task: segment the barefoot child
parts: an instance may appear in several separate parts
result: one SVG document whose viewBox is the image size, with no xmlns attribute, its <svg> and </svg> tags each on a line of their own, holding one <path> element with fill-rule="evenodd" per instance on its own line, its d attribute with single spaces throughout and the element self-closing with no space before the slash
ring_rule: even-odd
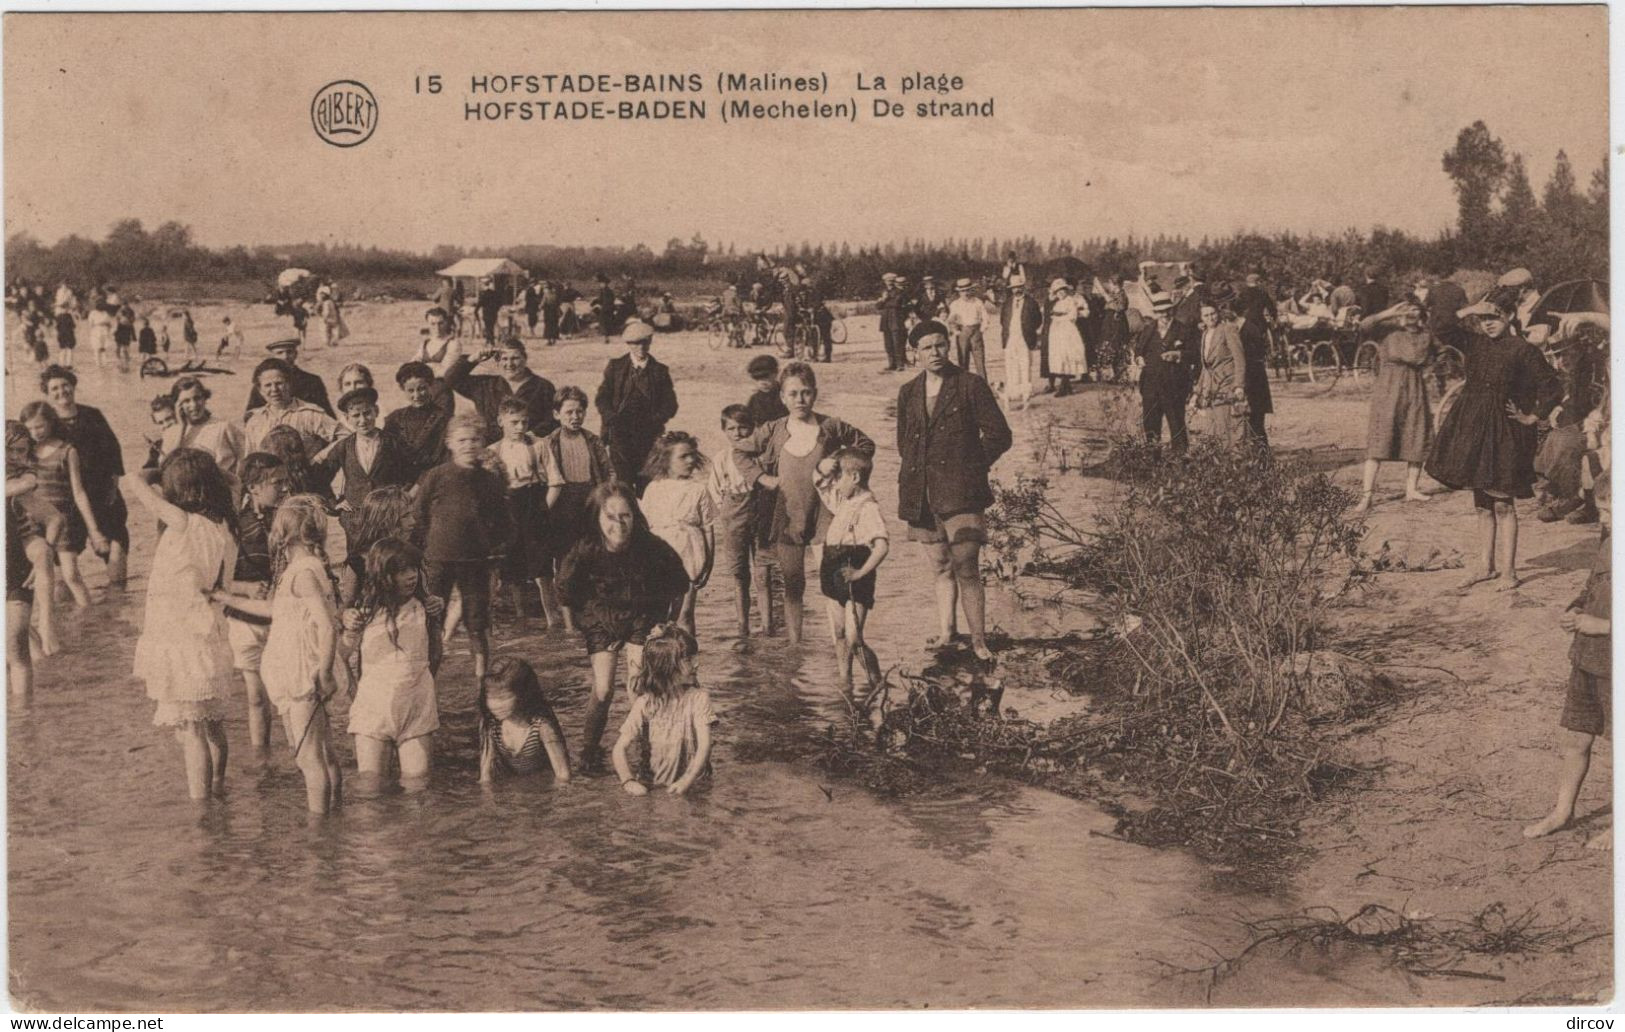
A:
<svg viewBox="0 0 1625 1032">
<path fill-rule="evenodd" d="M 450 606 L 447 618 L 448 634 L 460 617 L 471 642 L 476 682 L 485 676 L 489 649 L 490 574 L 493 562 L 506 550 L 511 534 L 502 477 L 478 465 L 485 443 L 485 421 L 475 412 L 466 412 L 454 418 L 447 431 L 447 445 L 451 458 L 423 475 L 417 486 L 417 521 L 425 536 L 426 587 L 428 594 L 445 599 L 455 585 L 461 597 L 460 605 Z"/>
<path fill-rule="evenodd" d="M 83 483 L 78 449 L 65 440 L 61 420 L 48 402 L 36 401 L 24 406 L 19 415 L 34 444 L 39 497 L 59 510 L 65 520 L 64 529 L 55 547 L 56 557 L 76 606 L 83 608 L 90 605 L 91 599 L 79 568 L 79 556 L 88 544 L 98 555 L 107 556 L 110 546 L 99 527 Z"/>
<path fill-rule="evenodd" d="M 211 593 L 228 580 L 236 562 L 237 545 L 230 528 L 234 515 L 228 483 L 208 453 L 182 447 L 166 457 L 157 474 L 160 490 L 152 489 L 147 471 L 126 477 L 127 490 L 165 525 L 154 554 L 142 632 L 135 649 L 134 673 L 146 682 L 148 696 L 157 702 L 153 724 L 174 729 L 183 751 L 190 798 L 198 801 L 223 790 L 228 749 L 223 723 L 230 690 L 232 659 L 224 613 L 211 603 Z"/>
<path fill-rule="evenodd" d="M 1609 474 L 1605 473 L 1597 479 L 1593 493 L 1604 530 L 1584 592 L 1563 614 L 1562 627 L 1575 635 L 1570 654 L 1572 664 L 1565 703 L 1558 723 L 1564 730 L 1560 748 L 1561 763 L 1555 808 L 1545 819 L 1522 830 L 1526 838 L 1540 837 L 1563 829 L 1572 821 L 1580 788 L 1588 771 L 1592 746 L 1597 735 L 1610 736 L 1611 710 L 1611 562 Z M 1588 848 L 1611 849 L 1611 829 L 1586 843 Z"/>
<path fill-rule="evenodd" d="M 357 765 L 362 778 L 375 791 L 385 772 L 391 748 L 396 751 L 403 789 L 425 787 L 432 763 L 432 734 L 439 726 L 435 676 L 442 655 L 438 616 L 444 611 L 440 602 L 425 595 L 422 584 L 420 555 L 401 540 L 386 538 L 374 543 L 366 555 L 366 571 L 357 607 L 345 613 L 344 651 L 359 655 L 359 679 L 349 714 L 349 731 L 354 736 Z"/>
<path fill-rule="evenodd" d="M 746 406 L 735 404 L 722 409 L 721 428 L 729 445 L 712 465 L 707 486 L 716 515 L 716 562 L 734 581 L 739 645 L 749 638 L 753 578 L 760 584 L 757 595 L 763 610 L 763 634 L 771 633 L 772 624 L 772 599 L 767 580 L 767 568 L 761 563 L 756 545 L 757 490 L 740 471 L 733 454 L 733 445 L 747 438 L 754 432 L 755 424 Z"/>
<path fill-rule="evenodd" d="M 642 473 L 647 482 L 641 506 L 653 532 L 672 547 L 681 558 L 690 583 L 681 603 L 676 619 L 688 632 L 691 637 L 695 635 L 695 605 L 698 592 L 708 580 L 713 566 L 715 549 L 715 508 L 702 473 L 706 460 L 699 452 L 694 437 L 679 430 L 665 433 L 656 441 Z"/>
<path fill-rule="evenodd" d="M 867 617 L 874 606 L 876 571 L 889 552 L 889 536 L 878 502 L 867 487 L 873 460 L 855 449 L 843 449 L 819 462 L 820 495 L 833 514 L 820 565 L 820 581 L 837 655 L 842 689 L 851 691 L 853 657 L 861 658 L 871 689 L 877 688 L 883 676 L 876 655 L 862 637 Z"/>
<path fill-rule="evenodd" d="M 269 535 L 277 504 L 288 494 L 289 480 L 282 461 L 268 452 L 254 452 L 244 458 L 241 469 L 245 495 L 236 519 L 239 552 L 232 578 L 235 590 L 248 592 L 253 598 L 268 599 L 272 577 Z M 263 766 L 269 759 L 271 708 L 261 674 L 262 657 L 271 622 L 267 618 L 246 613 L 227 604 L 225 612 L 234 665 L 243 680 L 246 694 L 250 742 L 258 764 Z"/>
<path fill-rule="evenodd" d="M 693 637 L 677 623 L 660 624 L 649 633 L 643 654 L 643 674 L 633 689 L 634 698 L 613 751 L 613 765 L 624 790 L 630 795 L 646 795 L 649 788 L 633 774 L 627 755 L 629 747 L 640 740 L 648 745 L 648 781 L 676 795 L 685 794 L 700 778 L 710 778 L 711 725 L 717 721 L 708 692 L 694 684 L 693 658 L 697 649 Z"/>
<path fill-rule="evenodd" d="M 13 504 L 6 505 L 6 547 L 8 676 L 12 695 L 22 701 L 31 698 L 33 682 L 33 666 L 30 643 L 31 612 L 35 596 L 33 571 L 34 565 L 24 541 L 24 521 Z M 8 476 L 8 491 L 12 480 Z"/>
<path fill-rule="evenodd" d="M 271 619 L 261 663 L 261 676 L 270 702 L 280 716 L 296 762 L 304 777 L 309 811 L 326 814 L 341 795 L 342 773 L 331 746 L 326 703 L 339 690 L 336 675 L 336 611 L 324 552 L 328 520 L 320 498 L 303 493 L 288 498 L 278 506 L 269 535 L 274 587 L 270 602 L 223 591 L 215 595 L 239 611 Z"/>
<path fill-rule="evenodd" d="M 529 405 L 522 399 L 508 396 L 498 406 L 498 421 L 503 436 L 485 450 L 482 465 L 503 477 L 510 520 L 517 532 L 501 566 L 502 578 L 508 588 L 515 610 L 515 623 L 522 631 L 525 626 L 526 591 L 533 585 L 538 590 L 547 629 L 563 625 L 552 581 L 547 526 L 548 452 L 543 442 L 530 433 Z"/>
<path fill-rule="evenodd" d="M 568 781 L 570 777 L 569 757 L 560 726 L 531 665 L 515 657 L 502 657 L 495 661 L 488 677 L 482 682 L 478 703 L 481 782 L 489 782 L 497 772 L 523 776 L 538 773 L 550 767 L 557 781 Z"/>
</svg>

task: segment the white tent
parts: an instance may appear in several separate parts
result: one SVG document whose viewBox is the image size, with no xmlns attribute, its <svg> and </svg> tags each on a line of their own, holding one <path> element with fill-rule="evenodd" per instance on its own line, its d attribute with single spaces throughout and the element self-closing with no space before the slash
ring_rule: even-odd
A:
<svg viewBox="0 0 1625 1032">
<path fill-rule="evenodd" d="M 525 273 L 524 268 L 507 258 L 465 258 L 438 272 L 437 276 L 454 279 L 476 279 L 520 276 Z"/>
</svg>

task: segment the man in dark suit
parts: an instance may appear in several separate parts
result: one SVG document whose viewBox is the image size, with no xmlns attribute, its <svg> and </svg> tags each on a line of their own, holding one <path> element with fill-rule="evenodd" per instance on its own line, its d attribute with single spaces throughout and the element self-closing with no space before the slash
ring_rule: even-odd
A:
<svg viewBox="0 0 1625 1032">
<path fill-rule="evenodd" d="M 938 286 L 933 275 L 928 275 L 922 278 L 922 288 L 914 303 L 914 316 L 921 321 L 932 320 L 941 322 L 946 319 L 949 300 L 945 293 Z"/>
<path fill-rule="evenodd" d="M 325 385 L 319 376 L 299 368 L 296 363 L 301 342 L 296 337 L 274 342 L 266 346 L 267 351 L 287 364 L 291 370 L 289 386 L 294 397 L 314 405 L 323 410 L 328 416 L 337 418 L 329 399 Z M 245 420 L 249 412 L 266 405 L 265 401 L 256 384 L 251 390 L 244 414 Z"/>
<path fill-rule="evenodd" d="M 1264 416 L 1274 411 L 1268 377 L 1269 332 L 1275 321 L 1275 306 L 1263 284 L 1262 271 L 1255 270 L 1246 276 L 1246 283 L 1237 300 L 1237 308 L 1242 317 L 1241 336 L 1246 362 L 1243 385 L 1248 408 L 1248 430 L 1251 437 L 1259 446 L 1268 447 Z"/>
<path fill-rule="evenodd" d="M 1001 332 L 1000 341 L 1003 347 L 1006 370 L 1004 374 L 1007 385 L 1012 381 L 1011 365 L 1015 362 L 1026 362 L 1025 375 L 1013 382 L 1031 382 L 1031 353 L 1039 348 L 1044 313 L 1038 302 L 1028 294 L 1024 277 L 1018 274 L 1009 281 L 1009 292 L 1001 306 L 1000 317 Z"/>
<path fill-rule="evenodd" d="M 888 363 L 884 372 L 900 371 L 906 367 L 906 322 L 909 306 L 900 276 L 887 272 L 883 277 L 883 293 L 879 303 L 881 330 Z"/>
<path fill-rule="evenodd" d="M 909 526 L 909 539 L 928 544 L 935 566 L 939 633 L 931 644 L 947 647 L 956 633 L 956 613 L 962 602 L 974 653 L 983 661 L 993 658 L 985 640 L 985 599 L 978 556 L 986 537 L 985 510 L 994 502 L 988 480 L 989 468 L 1011 447 L 1012 433 L 987 382 L 949 362 L 950 336 L 946 325 L 928 319 L 913 327 L 910 343 L 917 347 L 926 370 L 900 388 L 897 404 L 897 442 L 899 454 L 899 515 Z"/>
<path fill-rule="evenodd" d="M 667 423 L 678 412 L 678 402 L 669 369 L 650 355 L 649 351 L 654 332 L 652 327 L 635 318 L 626 325 L 621 337 L 628 347 L 627 354 L 612 360 L 606 365 L 603 380 L 595 395 L 595 406 L 601 416 L 601 436 L 608 449 L 618 479 L 643 487 L 642 468 L 655 441 L 664 431 Z"/>
<path fill-rule="evenodd" d="M 1142 402 L 1143 425 L 1148 441 L 1160 443 L 1164 420 L 1168 423 L 1170 446 L 1175 453 L 1184 453 L 1188 443 L 1184 411 L 1191 392 L 1193 372 L 1199 367 L 1201 336 L 1173 318 L 1174 305 L 1166 295 L 1154 295 L 1152 301 L 1156 320 L 1143 325 L 1135 340 L 1135 351 L 1143 363 L 1139 384 Z"/>
</svg>

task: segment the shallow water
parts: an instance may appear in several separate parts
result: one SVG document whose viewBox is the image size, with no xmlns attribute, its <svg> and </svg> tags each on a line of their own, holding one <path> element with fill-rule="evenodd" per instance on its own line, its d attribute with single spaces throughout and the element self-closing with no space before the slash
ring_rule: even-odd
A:
<svg viewBox="0 0 1625 1032">
<path fill-rule="evenodd" d="M 1190 858 L 1104 838 L 1112 819 L 1080 801 L 970 775 L 927 797 L 887 801 L 826 777 L 808 761 L 784 761 L 842 714 L 820 612 L 808 612 L 808 644 L 798 651 L 775 639 L 731 652 L 731 588 L 716 582 L 700 596 L 701 675 L 720 713 L 714 785 L 690 798 L 625 796 L 610 777 L 556 786 L 547 778 L 477 785 L 469 662 L 459 646 L 442 669 L 437 768 L 427 792 L 350 800 L 331 818 L 311 819 L 279 728 L 273 773 L 244 772 L 246 724 L 239 704 L 227 728 L 234 752 L 228 798 L 203 805 L 188 802 L 175 743 L 150 725 L 151 705 L 129 673 L 152 545 L 150 520 L 136 514 L 132 590 L 68 620 L 73 651 L 41 664 L 34 704 L 9 707 L 10 991 L 27 1010 L 430 1010 L 1193 1005 L 1205 986 L 1165 968 L 1212 962 L 1207 946 L 1240 946 L 1234 913 L 1290 909 L 1289 900 L 1243 900 L 1216 892 Z M 869 628 L 883 664 L 915 657 L 930 622 L 929 575 L 920 548 L 901 544 L 882 570 L 882 604 Z M 498 637 L 496 652 L 525 655 L 554 694 L 574 752 L 588 671 L 577 640 Z M 829 369 L 842 413 L 881 441 L 875 483 L 896 484 L 885 392 L 867 390 L 872 355 Z M 136 463 L 145 399 L 155 388 L 88 373 L 80 400 L 105 408 Z M 739 388 L 704 366 L 718 356 L 689 341 L 692 379 L 678 378 L 684 406 L 712 413 Z M 1350 993 L 1340 974 L 1286 971 L 1260 994 L 1299 1004 Z M 544 358 L 554 382 L 591 382 L 609 350 L 580 343 Z M 385 367 L 382 338 L 304 363 L 329 376 L 357 356 Z M 238 412 L 247 383 L 219 380 L 217 412 Z M 13 377 L 8 404 L 31 393 Z M 618 695 L 610 735 L 626 707 Z"/>
</svg>

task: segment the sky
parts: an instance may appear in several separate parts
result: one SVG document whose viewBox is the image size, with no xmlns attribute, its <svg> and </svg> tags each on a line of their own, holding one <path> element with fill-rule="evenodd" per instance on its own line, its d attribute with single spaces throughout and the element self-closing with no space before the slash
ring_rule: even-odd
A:
<svg viewBox="0 0 1625 1032">
<path fill-rule="evenodd" d="M 992 236 L 1220 235 L 1239 230 L 1322 232 L 1382 225 L 1430 235 L 1454 223 L 1455 199 L 1439 162 L 1461 128 L 1478 119 L 1526 161 L 1538 196 L 1560 147 L 1568 151 L 1583 189 L 1607 148 L 1607 8 L 1567 6 L 1212 10 L 228 14 L 6 14 L 4 21 L 4 218 L 7 235 L 24 230 L 49 243 L 71 232 L 100 239 L 118 218 L 184 222 L 208 247 L 326 241 L 425 251 L 437 245 L 663 243 L 697 234 L 744 249 L 813 242 Z M 568 94 L 469 97 L 474 75 L 699 73 L 708 107 L 709 119 L 674 122 L 467 122 L 466 100 L 579 100 Z M 722 123 L 716 77 L 722 71 L 829 76 L 829 101 L 855 100 L 858 121 Z M 311 100 L 326 82 L 361 80 L 378 100 L 377 130 L 364 144 L 343 150 L 320 141 L 311 125 Z M 907 73 L 962 76 L 958 100 L 995 101 L 993 118 L 921 120 L 898 88 Z M 857 74 L 884 76 L 907 118 L 870 118 L 875 92 L 856 92 Z M 441 74 L 442 94 L 414 93 L 414 81 Z M 777 93 L 752 100 L 819 98 Z"/>
</svg>

